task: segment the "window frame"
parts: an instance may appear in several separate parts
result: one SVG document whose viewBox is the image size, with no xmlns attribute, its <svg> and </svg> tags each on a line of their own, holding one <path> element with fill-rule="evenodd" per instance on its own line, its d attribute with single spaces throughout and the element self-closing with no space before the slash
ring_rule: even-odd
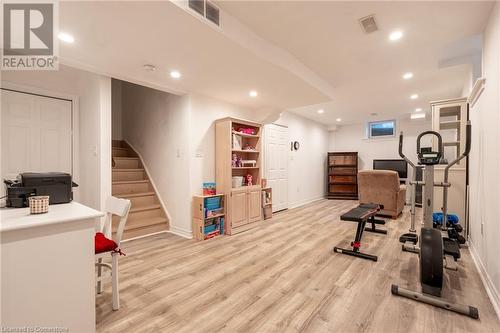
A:
<svg viewBox="0 0 500 333">
<path fill-rule="evenodd" d="M 390 120 L 372 121 L 367 123 L 367 137 L 370 139 L 377 139 L 390 138 L 394 138 L 396 135 L 396 131 L 397 123 L 395 119 L 388 119 Z M 393 124 L 393 133 L 389 135 L 377 135 L 373 136 L 372 133 L 372 125 L 378 124 L 389 123 L 389 122 Z"/>
</svg>

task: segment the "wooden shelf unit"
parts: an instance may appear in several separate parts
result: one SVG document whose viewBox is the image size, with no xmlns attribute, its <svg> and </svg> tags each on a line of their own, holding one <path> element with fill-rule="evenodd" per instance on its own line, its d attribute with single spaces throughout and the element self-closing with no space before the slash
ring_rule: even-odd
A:
<svg viewBox="0 0 500 333">
<path fill-rule="evenodd" d="M 358 195 L 357 175 L 358 171 L 358 152 L 329 152 L 327 160 L 328 166 L 327 184 L 328 194 L 328 199 L 347 199 L 358 200 Z"/>
<path fill-rule="evenodd" d="M 203 240 L 219 236 L 224 234 L 225 224 L 226 226 L 225 218 L 227 209 L 226 208 L 226 196 L 222 194 L 218 194 L 214 195 L 202 195 L 193 197 L 193 234 L 195 239 L 199 240 Z M 222 212 L 211 215 L 207 214 L 207 211 L 210 212 L 208 200 L 213 198 L 219 198 L 220 201 L 219 208 Z"/>
<path fill-rule="evenodd" d="M 262 204 L 263 214 L 264 220 L 272 218 L 272 188 L 270 187 L 264 187 L 266 188 L 262 188 Z"/>
<path fill-rule="evenodd" d="M 230 235 L 245 231 L 258 226 L 262 221 L 262 207 L 261 186 L 260 186 L 262 175 L 261 165 L 262 139 L 262 125 L 258 123 L 241 119 L 228 117 L 215 121 L 216 137 L 216 176 L 217 192 L 227 196 L 227 208 L 225 233 Z M 252 175 L 252 186 L 244 186 L 233 188 L 231 184 L 234 176 L 244 177 L 248 174 Z M 243 159 L 253 160 L 257 161 L 256 166 L 232 167 L 232 155 L 234 154 Z M 254 128 L 255 134 L 238 133 L 239 128 Z M 246 146 L 250 146 L 253 150 L 245 150 Z"/>
</svg>

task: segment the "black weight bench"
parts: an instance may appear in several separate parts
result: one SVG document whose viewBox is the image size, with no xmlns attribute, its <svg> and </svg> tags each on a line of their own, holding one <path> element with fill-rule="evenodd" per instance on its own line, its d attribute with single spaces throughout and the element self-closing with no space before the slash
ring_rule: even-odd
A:
<svg viewBox="0 0 500 333">
<path fill-rule="evenodd" d="M 341 221 L 349 221 L 358 223 L 355 237 L 355 241 L 351 242 L 352 249 L 345 249 L 338 247 L 334 247 L 333 251 L 339 253 L 358 257 L 375 261 L 379 258 L 376 256 L 360 252 L 361 242 L 363 232 L 365 231 L 383 234 L 387 234 L 387 230 L 376 229 L 376 224 L 385 224 L 384 220 L 375 219 L 375 215 L 384 207 L 382 205 L 374 204 L 361 204 L 340 216 Z M 367 223 L 371 223 L 371 227 L 365 227 Z"/>
</svg>

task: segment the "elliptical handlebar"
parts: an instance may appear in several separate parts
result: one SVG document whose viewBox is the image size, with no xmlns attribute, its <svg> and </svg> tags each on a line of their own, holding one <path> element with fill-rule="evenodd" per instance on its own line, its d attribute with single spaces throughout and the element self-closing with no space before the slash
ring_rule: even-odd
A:
<svg viewBox="0 0 500 333">
<path fill-rule="evenodd" d="M 403 150 L 403 131 L 400 132 L 399 141 L 399 147 L 398 151 L 401 158 L 402 157 L 414 170 L 415 168 L 415 166 L 413 162 L 404 155 Z"/>
<path fill-rule="evenodd" d="M 439 157 L 443 156 L 443 144 L 442 137 L 439 133 L 435 131 L 429 130 L 430 131 L 425 131 L 421 133 L 417 136 L 417 155 L 420 156 L 421 152 L 421 138 L 426 135 L 432 135 L 438 138 L 438 149 Z"/>
</svg>

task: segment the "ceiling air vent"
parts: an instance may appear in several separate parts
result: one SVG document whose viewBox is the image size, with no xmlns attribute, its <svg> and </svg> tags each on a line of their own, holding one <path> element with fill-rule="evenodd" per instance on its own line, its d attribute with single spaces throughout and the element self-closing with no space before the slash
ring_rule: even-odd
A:
<svg viewBox="0 0 500 333">
<path fill-rule="evenodd" d="M 206 3 L 206 13 L 205 17 L 210 21 L 219 26 L 219 8 L 217 7 L 212 3 L 208 1 Z"/>
<path fill-rule="evenodd" d="M 188 4 L 189 8 L 205 18 L 218 26 L 220 25 L 220 11 L 218 7 L 213 3 L 209 1 L 205 0 L 188 0 Z"/>
<path fill-rule="evenodd" d="M 359 19 L 359 21 L 364 32 L 368 34 L 374 32 L 378 30 L 378 28 L 375 20 L 374 15 L 370 15 Z"/>
<path fill-rule="evenodd" d="M 205 6 L 204 0 L 189 0 L 188 2 L 189 8 L 190 8 L 199 14 L 203 16 L 204 16 L 205 9 L 204 5 Z"/>
</svg>

